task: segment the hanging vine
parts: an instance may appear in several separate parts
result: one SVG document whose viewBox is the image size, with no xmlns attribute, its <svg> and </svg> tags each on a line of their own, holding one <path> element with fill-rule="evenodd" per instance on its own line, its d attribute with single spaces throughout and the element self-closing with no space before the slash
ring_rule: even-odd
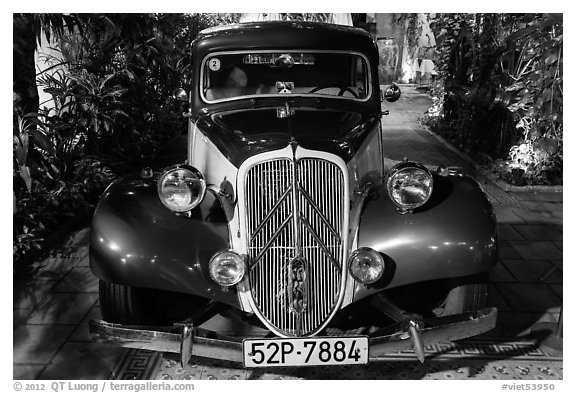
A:
<svg viewBox="0 0 576 393">
<path fill-rule="evenodd" d="M 405 33 L 407 44 L 407 49 L 410 56 L 414 58 L 418 56 L 418 42 L 423 30 L 423 24 L 418 13 L 406 13 L 404 14 L 399 14 L 395 21 L 397 23 L 405 28 Z"/>
</svg>

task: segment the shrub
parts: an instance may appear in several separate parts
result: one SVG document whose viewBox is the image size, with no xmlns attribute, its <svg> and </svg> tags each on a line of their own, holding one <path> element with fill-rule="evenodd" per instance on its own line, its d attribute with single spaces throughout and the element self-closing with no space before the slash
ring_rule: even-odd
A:
<svg viewBox="0 0 576 393">
<path fill-rule="evenodd" d="M 456 145 L 483 161 L 493 161 L 493 170 L 507 180 L 517 184 L 562 184 L 563 150 L 563 90 L 562 16 L 553 14 L 439 14 L 434 23 L 438 46 L 439 62 L 444 90 L 432 91 L 437 98 L 434 109 L 423 120 L 438 132 L 455 140 Z"/>
<path fill-rule="evenodd" d="M 158 150 L 169 139 L 186 131 L 186 122 L 179 105 L 171 96 L 175 87 L 190 88 L 190 43 L 200 30 L 208 27 L 237 21 L 240 14 L 80 14 L 65 17 L 75 19 L 67 31 L 59 30 L 60 47 L 64 60 L 49 58 L 43 59 L 51 65 L 46 71 L 37 76 L 37 85 L 52 96 L 55 107 L 28 114 L 14 113 L 13 142 L 13 185 L 16 209 L 13 219 L 13 249 L 15 262 L 34 250 L 43 249 L 47 236 L 71 219 L 92 211 L 105 188 L 115 177 L 147 165 Z M 50 14 L 50 21 L 59 21 L 58 14 Z"/>
</svg>

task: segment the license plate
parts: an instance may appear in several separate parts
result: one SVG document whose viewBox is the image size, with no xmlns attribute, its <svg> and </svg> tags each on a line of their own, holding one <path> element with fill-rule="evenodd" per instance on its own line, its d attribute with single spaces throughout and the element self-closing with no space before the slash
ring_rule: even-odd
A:
<svg viewBox="0 0 576 393">
<path fill-rule="evenodd" d="M 368 364 L 368 337 L 364 336 L 357 337 L 323 337 L 301 338 L 271 339 L 247 339 L 243 341 L 243 354 L 244 366 L 249 368 L 283 366 L 308 366 L 329 365 Z"/>
</svg>

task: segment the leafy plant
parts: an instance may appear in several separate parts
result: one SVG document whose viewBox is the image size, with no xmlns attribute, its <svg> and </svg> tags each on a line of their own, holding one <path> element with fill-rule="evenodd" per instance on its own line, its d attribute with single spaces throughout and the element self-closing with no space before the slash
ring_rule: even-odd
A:
<svg viewBox="0 0 576 393">
<path fill-rule="evenodd" d="M 57 14 L 19 14 L 14 17 L 24 31 L 34 31 L 31 35 L 21 35 L 14 47 L 22 47 L 29 54 L 41 32 L 47 30 L 50 42 L 61 52 L 61 56 L 43 58 L 48 67 L 35 78 L 33 92 L 37 85 L 52 96 L 54 105 L 23 116 L 15 100 L 13 180 L 16 209 L 13 221 L 13 239 L 14 259 L 18 260 L 32 250 L 41 249 L 48 234 L 54 232 L 62 223 L 92 210 L 105 187 L 117 176 L 149 164 L 152 156 L 171 138 L 186 130 L 186 122 L 179 105 L 171 96 L 175 87 L 190 88 L 190 44 L 200 30 L 209 27 L 238 21 L 240 14 L 73 14 L 64 16 Z M 15 97 L 23 90 L 15 85 Z"/>
<path fill-rule="evenodd" d="M 513 179 L 514 184 L 557 184 L 562 182 L 563 96 L 562 88 L 563 40 L 561 15 L 549 14 L 441 14 L 435 19 L 434 27 L 437 37 L 439 61 L 444 88 L 437 100 L 437 106 L 425 121 L 432 124 L 441 133 L 450 129 L 450 135 L 462 149 L 484 161 L 496 160 L 495 170 L 508 180 Z M 437 116 L 435 121 L 430 123 L 431 116 Z"/>
<path fill-rule="evenodd" d="M 104 132 L 110 132 L 115 121 L 119 121 L 123 117 L 127 117 L 126 113 L 119 108 L 120 104 L 119 98 L 128 90 L 118 85 L 112 83 L 117 74 L 113 73 L 100 77 L 87 71 L 84 68 L 70 74 L 69 77 L 75 84 L 75 89 L 76 109 L 86 115 L 84 119 L 84 125 L 89 132 L 96 136 L 100 135 Z"/>
<path fill-rule="evenodd" d="M 57 175 L 58 169 L 49 161 L 47 156 L 55 157 L 56 149 L 46 134 L 44 125 L 38 118 L 39 114 L 30 113 L 23 116 L 17 116 L 17 126 L 14 130 L 13 142 L 14 160 L 15 171 L 25 183 L 28 192 L 32 192 L 32 180 L 31 167 L 34 169 L 44 169 L 47 175 L 54 179 Z"/>
</svg>

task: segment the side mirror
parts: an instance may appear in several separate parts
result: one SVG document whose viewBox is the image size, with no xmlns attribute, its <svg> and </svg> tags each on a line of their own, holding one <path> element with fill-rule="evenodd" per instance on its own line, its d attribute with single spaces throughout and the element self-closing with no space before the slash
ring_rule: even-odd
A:
<svg viewBox="0 0 576 393">
<path fill-rule="evenodd" d="M 389 102 L 393 102 L 397 101 L 400 97 L 401 95 L 401 91 L 399 87 L 395 84 L 394 83 L 384 90 L 383 94 L 382 94 L 384 99 Z"/>
<path fill-rule="evenodd" d="M 173 91 L 173 98 L 181 102 L 188 102 L 189 98 L 188 99 L 188 95 L 185 90 L 181 88 L 178 88 Z"/>
</svg>

